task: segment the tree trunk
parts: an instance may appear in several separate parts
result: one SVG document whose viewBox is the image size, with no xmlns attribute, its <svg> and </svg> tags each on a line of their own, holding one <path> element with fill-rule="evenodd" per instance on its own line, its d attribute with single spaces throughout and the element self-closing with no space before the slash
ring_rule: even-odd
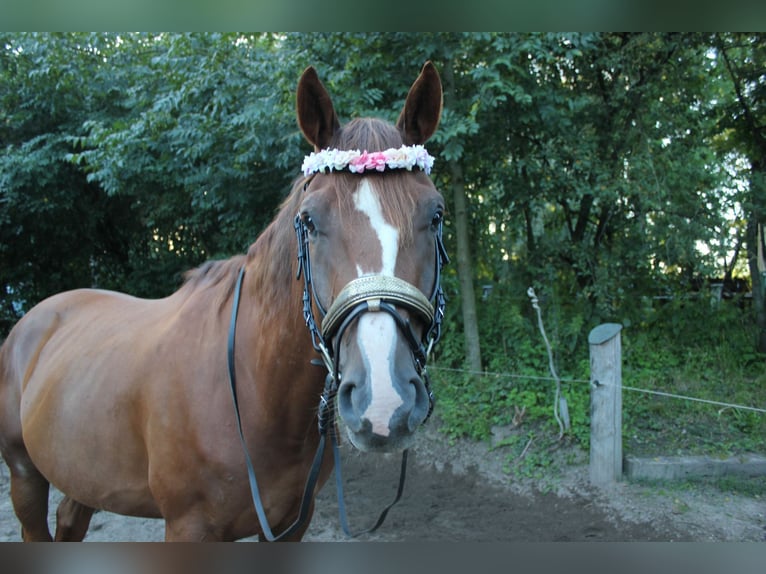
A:
<svg viewBox="0 0 766 574">
<path fill-rule="evenodd" d="M 462 170 L 460 164 L 456 161 L 451 161 L 449 167 L 450 171 L 457 245 L 457 266 L 460 289 L 466 354 L 469 368 L 475 371 L 482 371 L 482 366 L 473 276 L 473 269 L 469 238 L 467 209 Z"/>
<path fill-rule="evenodd" d="M 753 98 L 746 89 L 748 72 L 745 57 L 739 60 L 739 71 L 733 61 L 727 48 L 727 41 L 723 35 L 717 34 L 715 38 L 715 45 L 721 55 L 732 82 L 736 97 L 742 112 L 737 130 L 744 139 L 749 142 L 747 154 L 751 163 L 749 199 L 749 209 L 746 235 L 748 264 L 751 278 L 753 307 L 757 331 L 755 344 L 758 352 L 766 353 L 766 296 L 763 273 L 766 269 L 763 262 L 764 244 L 763 232 L 766 221 L 766 130 L 763 129 L 762 118 L 758 113 L 758 108 Z M 745 45 L 749 39 L 735 34 L 732 40 Z M 750 54 L 751 58 L 757 57 L 754 49 Z"/>
<path fill-rule="evenodd" d="M 764 214 L 762 208 L 766 203 L 766 190 L 762 189 L 764 179 L 760 162 L 753 162 L 752 169 L 752 175 L 750 183 L 751 205 L 746 231 L 747 254 L 748 264 L 751 279 L 752 299 L 757 331 L 755 344 L 758 352 L 766 353 L 766 287 L 763 274 L 766 270 L 763 259 L 765 251 L 764 236 Z"/>
<path fill-rule="evenodd" d="M 761 225 L 757 222 L 755 217 L 751 217 L 748 222 L 747 227 L 747 241 L 748 263 L 751 278 L 752 298 L 755 321 L 757 329 L 756 340 L 756 347 L 759 352 L 766 353 L 766 307 L 764 299 L 764 289 L 763 278 L 758 263 L 758 243 L 762 241 L 761 233 L 758 232 Z"/>
<path fill-rule="evenodd" d="M 473 281 L 474 273 L 470 248 L 467 206 L 462 168 L 458 159 L 454 159 L 449 162 L 449 169 L 454 212 L 453 213 L 457 244 L 457 268 L 460 288 L 461 304 L 464 328 L 464 335 L 466 356 L 470 370 L 479 371 L 483 369 L 482 365 L 475 294 Z M 455 112 L 455 88 L 454 73 L 452 62 L 448 60 L 444 67 L 444 104 L 449 109 Z"/>
</svg>

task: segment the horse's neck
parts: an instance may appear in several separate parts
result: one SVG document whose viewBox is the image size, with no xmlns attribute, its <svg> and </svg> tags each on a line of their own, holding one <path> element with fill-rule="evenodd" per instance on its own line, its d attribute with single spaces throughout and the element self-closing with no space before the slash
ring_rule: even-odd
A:
<svg viewBox="0 0 766 574">
<path fill-rule="evenodd" d="M 291 226 L 286 223 L 284 214 L 280 214 L 278 218 L 270 224 L 264 232 L 250 248 L 247 259 L 246 288 L 244 294 L 252 308 L 257 309 L 265 315 L 275 315 L 279 321 L 288 322 L 301 319 L 301 283 L 296 280 L 294 264 L 297 253 L 296 239 Z"/>
<path fill-rule="evenodd" d="M 308 364 L 317 355 L 312 346 L 310 335 L 303 318 L 303 278 L 296 278 L 297 246 L 291 223 L 287 225 L 277 219 L 250 249 L 240 305 L 241 319 L 247 324 L 238 327 L 238 333 L 244 331 L 252 352 L 257 353 L 259 370 L 264 371 L 266 363 L 291 364 L 298 375 L 303 372 L 303 363 Z M 313 366 L 314 371 L 320 370 Z"/>
</svg>

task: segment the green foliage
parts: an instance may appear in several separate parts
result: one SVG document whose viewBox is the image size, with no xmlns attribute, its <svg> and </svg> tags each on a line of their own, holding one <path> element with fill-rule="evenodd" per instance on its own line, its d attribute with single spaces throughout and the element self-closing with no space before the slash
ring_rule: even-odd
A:
<svg viewBox="0 0 766 574">
<path fill-rule="evenodd" d="M 753 350 L 755 328 L 750 319 L 749 311 L 727 302 L 712 305 L 708 298 L 702 297 L 696 300 L 672 301 L 660 306 L 651 322 L 625 330 L 623 353 L 623 379 L 631 386 L 737 405 L 762 406 L 766 397 L 766 375 L 762 367 L 763 357 Z M 625 447 L 639 454 L 663 452 L 667 454 L 735 454 L 745 452 L 762 452 L 766 447 L 766 417 L 761 413 L 733 408 L 702 404 L 638 393 L 625 393 L 623 400 Z"/>
<path fill-rule="evenodd" d="M 166 295 L 178 286 L 181 272 L 208 259 L 243 251 L 272 217 L 301 161 L 301 138 L 294 121 L 292 84 L 299 73 L 286 50 L 278 67 L 274 58 L 275 39 L 268 35 L 196 34 L 5 34 L 0 55 L 0 109 L 5 110 L 0 135 L 5 150 L 0 159 L 0 267 L 3 271 L 0 328 L 4 334 L 24 310 L 54 292 L 79 287 L 103 287 L 151 297 Z"/>
<path fill-rule="evenodd" d="M 553 417 L 555 386 L 548 367 L 548 356 L 529 300 L 501 290 L 493 291 L 479 307 L 479 322 L 485 356 L 489 357 L 487 372 L 473 373 L 464 371 L 461 349 L 455 344 L 461 339 L 450 336 L 438 351 L 436 368 L 438 407 L 447 434 L 453 437 L 466 436 L 478 440 L 488 440 L 492 427 L 509 425 L 520 416 L 527 422 L 542 423 L 546 433 L 558 435 L 559 429 Z M 548 315 L 549 336 L 554 349 L 563 349 L 564 353 L 556 353 L 557 369 L 567 368 L 562 394 L 569 407 L 571 426 L 568 435 L 580 444 L 587 447 L 589 428 L 588 387 L 579 383 L 566 383 L 566 379 L 581 379 L 587 376 L 587 354 L 585 361 L 580 359 L 582 325 L 578 315 L 565 322 L 554 313 Z"/>
<path fill-rule="evenodd" d="M 449 89 L 440 129 L 428 146 L 437 159 L 433 177 L 442 190 L 450 190 L 459 170 L 465 183 L 466 213 L 449 213 L 444 236 L 449 253 L 456 254 L 455 224 L 459 216 L 467 223 L 483 368 L 491 375 L 447 370 L 465 368 L 464 322 L 456 264 L 445 269 L 444 284 L 449 301 L 443 339 L 434 356 L 439 411 L 449 434 L 487 440 L 493 426 L 511 425 L 518 409 L 525 411 L 523 423 L 506 447 L 518 457 L 533 433 L 536 438 L 516 469 L 546 469 L 547 437 L 557 436 L 548 358 L 525 290 L 532 285 L 539 295 L 557 370 L 564 380 L 588 380 L 587 331 L 605 320 L 624 324 L 625 384 L 746 404 L 765 405 L 763 357 L 755 351 L 755 320 L 746 300 L 714 307 L 691 287 L 698 279 L 749 268 L 741 255 L 756 242 L 744 243 L 749 220 L 763 222 L 763 139 L 751 124 L 763 125 L 763 39 L 761 34 L 562 33 L 59 34 L 1 34 L 0 47 L 0 337 L 31 306 L 56 291 L 85 286 L 105 287 L 156 298 L 176 288 L 181 272 L 207 259 L 243 252 L 271 219 L 308 149 L 294 121 L 294 86 L 303 68 L 314 64 L 334 98 L 341 120 L 372 113 L 395 121 L 417 68 L 427 59 L 434 61 Z M 677 449 L 732 452 L 763 447 L 763 415 L 625 393 L 625 434 L 632 448 L 649 451 L 663 443 Z M 573 424 L 564 441 L 587 445 L 588 386 L 574 381 L 562 386 Z M 757 290 L 752 311 L 763 310 Z"/>
<path fill-rule="evenodd" d="M 751 350 L 754 329 L 747 310 L 726 302 L 713 306 L 706 296 L 696 300 L 659 302 L 652 320 L 623 329 L 623 385 L 631 388 L 623 391 L 623 447 L 626 454 L 642 456 L 700 454 L 723 456 L 766 451 L 766 417 L 762 413 L 648 394 L 634 389 L 662 392 L 738 405 L 755 406 L 766 404 L 766 374 L 762 366 L 763 357 Z M 560 454 L 564 450 L 580 463 L 583 459 L 576 454 L 588 451 L 590 427 L 590 397 L 587 349 L 579 346 L 557 354 L 557 369 L 563 380 L 562 395 L 567 401 L 571 427 L 559 441 L 559 429 L 553 417 L 554 382 L 549 376 L 545 359 L 536 360 L 545 354 L 544 346 L 530 319 L 516 314 L 513 351 L 500 359 L 492 353 L 495 367 L 486 373 L 470 373 L 457 368 L 440 368 L 447 357 L 442 355 L 434 373 L 438 415 L 447 436 L 489 441 L 495 428 L 512 428 L 510 435 L 494 445 L 507 457 L 506 472 L 537 479 L 550 479 L 568 459 Z"/>
</svg>

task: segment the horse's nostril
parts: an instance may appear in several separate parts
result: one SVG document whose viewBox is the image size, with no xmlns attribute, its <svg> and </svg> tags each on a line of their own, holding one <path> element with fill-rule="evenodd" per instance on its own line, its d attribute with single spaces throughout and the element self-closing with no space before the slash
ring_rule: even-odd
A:
<svg viewBox="0 0 766 574">
<path fill-rule="evenodd" d="M 362 423 L 361 418 L 355 412 L 352 394 L 356 386 L 353 382 L 345 382 L 340 385 L 337 393 L 336 402 L 339 413 L 345 424 L 354 432 L 359 432 L 362 427 Z"/>
<path fill-rule="evenodd" d="M 427 418 L 430 408 L 430 398 L 424 382 L 420 377 L 410 379 L 410 384 L 414 386 L 415 398 L 413 407 L 407 419 L 407 427 L 410 432 L 414 432 Z"/>
</svg>

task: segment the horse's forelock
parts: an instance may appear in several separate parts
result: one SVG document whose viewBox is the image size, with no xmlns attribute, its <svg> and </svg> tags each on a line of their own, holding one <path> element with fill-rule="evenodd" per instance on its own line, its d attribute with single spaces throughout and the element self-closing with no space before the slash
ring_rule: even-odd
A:
<svg viewBox="0 0 766 574">
<path fill-rule="evenodd" d="M 404 144 L 403 136 L 397 127 L 383 120 L 375 118 L 357 118 L 348 123 L 335 133 L 329 147 L 344 150 L 356 150 L 372 152 L 382 151 L 393 147 L 397 148 Z"/>
<path fill-rule="evenodd" d="M 408 184 L 407 172 L 389 171 L 382 173 L 373 172 L 364 176 L 374 178 L 374 183 L 384 216 L 388 222 L 399 230 L 400 241 L 404 246 L 412 240 L 412 214 L 415 209 L 417 199 Z M 374 118 L 357 118 L 345 125 L 335 134 L 330 147 L 342 150 L 357 150 L 371 152 L 383 151 L 390 148 L 398 148 L 404 144 L 403 136 L 398 128 L 388 122 Z M 339 206 L 343 213 L 352 208 L 351 196 L 361 182 L 359 174 L 343 174 L 336 176 Z"/>
</svg>

